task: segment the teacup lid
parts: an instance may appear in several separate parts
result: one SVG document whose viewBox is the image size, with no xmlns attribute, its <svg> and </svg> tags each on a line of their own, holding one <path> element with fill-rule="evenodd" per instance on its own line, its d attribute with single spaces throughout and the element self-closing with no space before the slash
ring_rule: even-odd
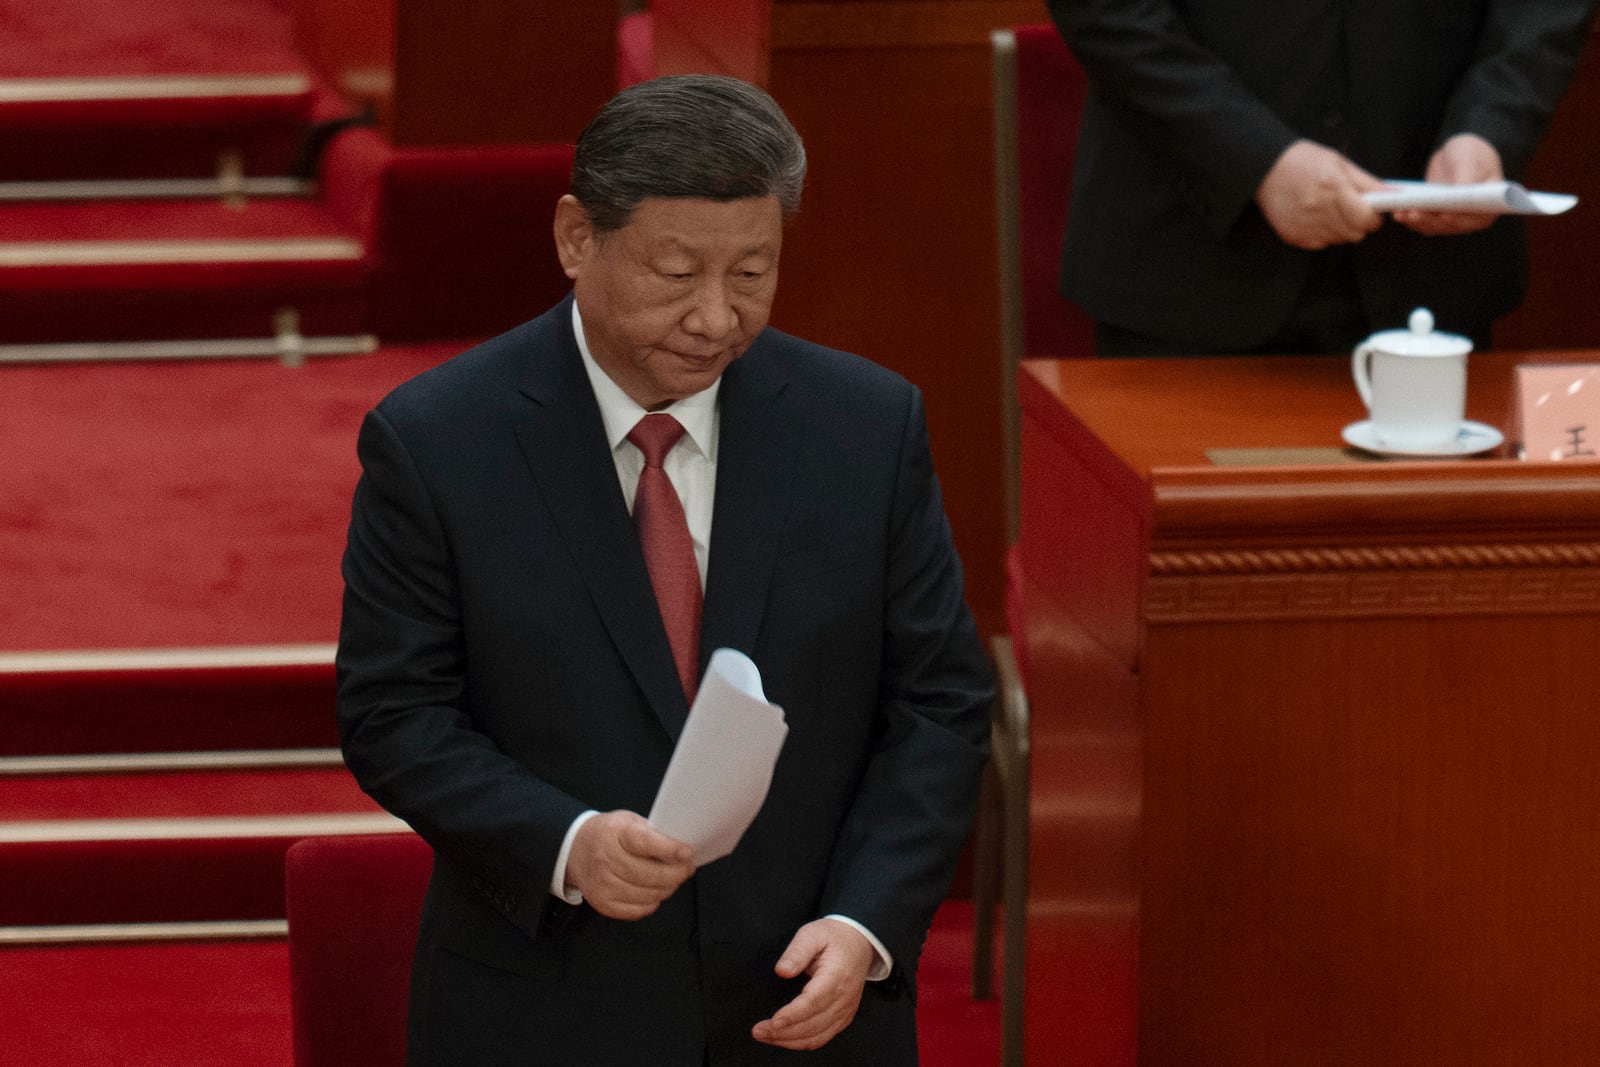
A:
<svg viewBox="0 0 1600 1067">
<path fill-rule="evenodd" d="M 1409 315 L 1408 329 L 1394 329 L 1377 332 L 1365 341 L 1361 347 L 1407 356 L 1451 356 L 1467 354 L 1472 348 L 1472 341 L 1465 336 L 1434 331 L 1434 315 L 1426 308 L 1418 307 Z"/>
</svg>

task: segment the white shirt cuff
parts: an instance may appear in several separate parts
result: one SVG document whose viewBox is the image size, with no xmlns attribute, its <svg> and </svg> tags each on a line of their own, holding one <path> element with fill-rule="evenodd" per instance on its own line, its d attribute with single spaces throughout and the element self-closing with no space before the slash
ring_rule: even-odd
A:
<svg viewBox="0 0 1600 1067">
<path fill-rule="evenodd" d="M 889 977 L 893 967 L 893 957 L 875 935 L 862 924 L 846 916 L 838 914 L 830 914 L 824 917 L 845 923 L 861 933 L 868 941 L 875 953 L 876 959 L 867 976 L 867 981 L 880 981 Z"/>
<path fill-rule="evenodd" d="M 575 889 L 566 889 L 566 870 L 571 849 L 579 828 L 591 818 L 599 814 L 597 810 L 589 810 L 576 817 L 566 833 L 556 859 L 550 883 L 550 892 L 567 903 L 573 905 L 581 904 L 584 899 L 581 893 Z"/>
</svg>

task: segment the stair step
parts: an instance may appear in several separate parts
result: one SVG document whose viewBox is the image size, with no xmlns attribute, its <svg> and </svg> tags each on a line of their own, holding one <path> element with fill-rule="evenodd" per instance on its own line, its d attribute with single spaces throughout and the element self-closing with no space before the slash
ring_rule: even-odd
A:
<svg viewBox="0 0 1600 1067">
<path fill-rule="evenodd" d="M 227 771 L 294 768 L 342 767 L 342 754 L 338 748 L 299 748 L 210 752 L 188 751 L 176 752 L 77 754 L 21 756 L 0 756 L 0 778 L 73 775 L 165 773 L 179 771 Z"/>
<path fill-rule="evenodd" d="M 338 745 L 334 706 L 334 645 L 319 644 L 179 649 L 22 653 L 0 654 L 0 757 L 196 752 L 323 749 Z"/>
<path fill-rule="evenodd" d="M 63 201 L 153 199 L 215 199 L 237 208 L 252 198 L 269 197 L 309 197 L 315 193 L 316 183 L 292 177 L 239 178 L 232 181 L 222 178 L 101 179 L 69 181 L 0 182 L 0 201 Z"/>
<path fill-rule="evenodd" d="M 310 78 L 299 72 L 270 74 L 152 75 L 95 77 L 0 78 L 0 104 L 83 102 L 172 99 L 227 99 L 259 97 L 283 100 L 304 98 L 311 90 Z"/>
<path fill-rule="evenodd" d="M 342 766 L 11 777 L 0 791 L 0 907 L 0 927 L 267 919 L 283 919 L 283 863 L 288 847 L 305 836 L 404 833 L 405 825 L 376 806 Z"/>
<path fill-rule="evenodd" d="M 299 155 L 306 129 L 315 119 L 344 108 L 302 73 L 234 76 L 0 79 L 0 133 L 8 149 L 0 159 L 0 181 L 36 181 L 107 178 L 201 177 L 217 174 L 221 155 L 234 152 L 245 174 L 259 176 L 290 173 Z"/>
<path fill-rule="evenodd" d="M 72 924 L 0 927 L 0 947 L 11 948 L 22 946 L 109 944 L 141 942 L 230 941 L 273 940 L 287 938 L 287 921 L 272 919 L 245 920 Z"/>
<path fill-rule="evenodd" d="M 0 243 L 0 268 L 26 268 L 117 266 L 152 266 L 168 264 L 205 265 L 239 263 L 283 263 L 361 260 L 364 250 L 360 242 L 350 238 L 324 237 L 289 237 L 281 238 L 199 240 L 116 240 L 13 242 Z"/>
<path fill-rule="evenodd" d="M 0 316 L 0 345 L 248 337 L 276 332 L 272 317 L 286 307 L 298 310 L 301 335 L 363 334 L 367 316 L 366 251 L 359 235 L 321 201 L 295 198 L 251 201 L 239 209 L 214 200 L 128 200 L 0 203 Z"/>
<path fill-rule="evenodd" d="M 54 841 L 117 841 L 295 836 L 313 833 L 364 833 L 392 821 L 362 790 L 342 763 L 331 766 L 172 770 L 161 772 L 92 773 L 8 777 L 0 794 L 0 844 Z"/>
<path fill-rule="evenodd" d="M 8 1067 L 78 1067 L 89 1064 L 114 1064 L 120 1067 L 281 1067 L 294 1063 L 288 955 L 284 938 L 201 941 L 20 945 L 4 948 L 0 984 L 6 995 L 5 1042 L 0 1047 L 0 1065 Z"/>
<path fill-rule="evenodd" d="M 340 337 L 301 337 L 297 333 L 287 337 L 219 339 L 172 341 L 35 344 L 31 345 L 0 345 L 0 364 L 74 363 L 129 361 L 247 359 L 276 358 L 288 365 L 299 365 L 305 358 L 370 354 L 378 350 L 378 338 L 369 334 Z"/>
<path fill-rule="evenodd" d="M 212 198 L 139 198 L 78 201 L 0 203 L 0 253 L 16 244 L 107 241 L 245 241 L 249 240 L 338 238 L 347 243 L 356 239 L 356 232 L 320 200 L 308 198 L 267 199 L 231 206 Z"/>
<path fill-rule="evenodd" d="M 0 845 L 91 842 L 149 842 L 233 840 L 295 840 L 311 836 L 348 835 L 403 832 L 406 824 L 382 812 L 295 814 L 291 815 L 221 816 L 187 816 L 167 818 L 121 818 L 30 820 L 0 823 Z"/>
</svg>

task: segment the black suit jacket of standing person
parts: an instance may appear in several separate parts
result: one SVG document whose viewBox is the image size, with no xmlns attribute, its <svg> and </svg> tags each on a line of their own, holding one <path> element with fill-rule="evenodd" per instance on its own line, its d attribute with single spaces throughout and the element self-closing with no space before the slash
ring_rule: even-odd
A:
<svg viewBox="0 0 1600 1067">
<path fill-rule="evenodd" d="M 1315 254 L 1281 242 L 1252 201 L 1256 190 L 1277 157 L 1299 137 L 1333 147 L 1380 179 L 1420 179 L 1434 150 L 1451 135 L 1474 132 L 1498 149 L 1508 178 L 1522 175 L 1577 62 L 1595 6 L 1589 0 L 1050 0 L 1051 16 L 1090 77 L 1091 92 L 1083 115 L 1061 272 L 1061 291 L 1101 322 L 1210 350 L 1249 349 L 1275 334 L 1303 290 Z M 1479 234 L 1427 238 L 1391 221 L 1354 247 L 1357 280 L 1366 317 L 1377 327 L 1402 325 L 1413 306 L 1429 306 L 1443 330 L 1472 331 L 1519 304 L 1527 283 L 1523 223 L 1507 217 Z"/>
<path fill-rule="evenodd" d="M 798 927 L 827 913 L 848 915 L 875 933 L 896 960 L 890 979 L 869 983 L 856 1019 L 806 1064 L 914 1064 L 914 976 L 920 949 L 968 828 L 986 747 L 990 674 L 969 613 L 930 457 L 919 393 L 903 379 L 862 360 L 767 329 L 722 375 L 720 445 L 700 662 L 724 645 L 749 653 L 791 728 L 765 806 L 735 852 L 699 871 L 650 918 L 622 923 L 554 898 L 547 889 L 563 834 L 584 809 L 647 811 L 688 711 L 594 398 L 573 337 L 570 298 L 548 313 L 399 387 L 368 416 L 358 444 L 363 464 L 344 567 L 347 585 L 339 658 L 341 723 L 347 762 L 364 787 L 435 846 L 436 868 L 425 906 L 413 980 L 412 1062 L 432 1064 L 784 1064 L 801 1055 L 754 1042 L 749 1029 L 795 996 L 804 980 L 780 981 L 772 968 Z"/>
</svg>

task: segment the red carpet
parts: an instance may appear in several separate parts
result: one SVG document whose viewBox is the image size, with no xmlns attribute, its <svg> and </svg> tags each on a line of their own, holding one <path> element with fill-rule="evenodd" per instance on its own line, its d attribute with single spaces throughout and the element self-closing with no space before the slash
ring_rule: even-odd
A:
<svg viewBox="0 0 1600 1067">
<path fill-rule="evenodd" d="M 295 370 L 268 361 L 0 367 L 0 396 L 6 397 L 6 418 L 0 421 L 0 455 L 6 456 L 0 501 L 0 646 L 4 651 L 329 642 L 337 637 L 340 565 L 350 498 L 359 470 L 353 447 L 361 417 L 389 388 L 467 346 L 460 343 L 386 350 L 375 356 L 315 360 Z"/>
<path fill-rule="evenodd" d="M 288 1067 L 292 1063 L 287 954 L 283 942 L 0 949 L 0 998 L 5 1004 L 4 1040 L 0 1040 L 0 1067 L 80 1067 L 87 1064 L 115 1064 L 119 1067 Z M 975 1004 L 967 997 L 965 985 L 970 956 L 970 907 L 947 903 L 935 925 L 921 966 L 919 1018 L 923 1067 L 991 1067 L 998 1062 L 998 1013 L 994 1002 Z"/>
<path fill-rule="evenodd" d="M 238 816 L 381 811 L 360 789 L 344 767 L 327 768 L 179 772 L 136 774 L 60 775 L 6 779 L 0 793 L 0 822 L 32 820 Z"/>
<path fill-rule="evenodd" d="M 144 74 L 193 74 L 285 72 L 303 67 L 294 45 L 292 25 L 285 0 L 162 0 L 158 3 L 115 0 L 0 0 L 0 77 L 81 77 Z"/>
<path fill-rule="evenodd" d="M 0 948 L 0 1002 L 4 1002 L 5 1021 L 0 1031 L 0 1064 L 4 1067 L 83 1067 L 100 1064 L 121 1067 L 288 1067 L 292 1062 L 287 950 L 283 941 L 256 943 L 167 944 L 41 948 Z"/>
</svg>

